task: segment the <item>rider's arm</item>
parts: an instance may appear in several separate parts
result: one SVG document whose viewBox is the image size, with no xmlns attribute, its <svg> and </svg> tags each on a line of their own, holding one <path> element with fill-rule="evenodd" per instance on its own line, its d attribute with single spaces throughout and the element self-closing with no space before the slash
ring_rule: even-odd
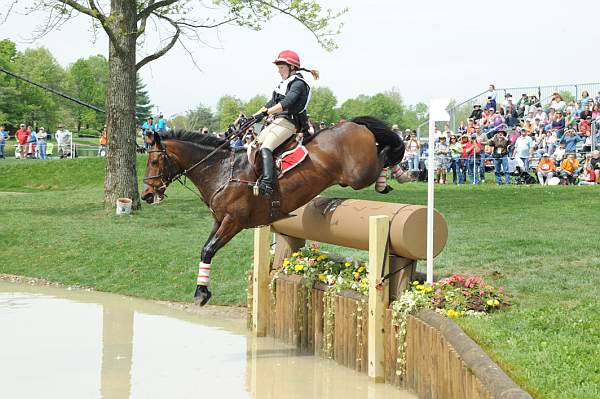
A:
<svg viewBox="0 0 600 399">
<path fill-rule="evenodd" d="M 275 113 L 283 111 L 289 111 L 291 108 L 293 113 L 297 111 L 293 109 L 298 107 L 296 104 L 303 100 L 307 94 L 307 88 L 305 83 L 297 79 L 292 82 L 286 95 L 284 99 L 280 103 L 282 108 L 281 111 L 275 111 Z"/>
</svg>

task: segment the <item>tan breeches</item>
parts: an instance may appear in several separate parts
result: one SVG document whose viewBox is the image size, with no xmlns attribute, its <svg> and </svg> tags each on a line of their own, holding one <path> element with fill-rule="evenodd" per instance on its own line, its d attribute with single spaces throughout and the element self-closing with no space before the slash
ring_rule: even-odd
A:
<svg viewBox="0 0 600 399">
<path fill-rule="evenodd" d="M 296 132 L 295 126 L 289 120 L 282 118 L 278 118 L 260 132 L 257 138 L 258 143 L 260 143 L 262 148 L 267 148 L 273 151 Z"/>
</svg>

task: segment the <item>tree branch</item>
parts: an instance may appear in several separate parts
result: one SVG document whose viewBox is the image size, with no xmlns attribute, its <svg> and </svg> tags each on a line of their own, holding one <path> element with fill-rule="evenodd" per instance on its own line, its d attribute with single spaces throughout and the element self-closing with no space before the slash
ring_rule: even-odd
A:
<svg viewBox="0 0 600 399">
<path fill-rule="evenodd" d="M 151 0 L 146 8 L 138 13 L 137 16 L 137 20 L 147 19 L 150 15 L 160 8 L 166 6 L 173 4 L 181 0 L 161 0 L 155 3 L 154 0 Z"/>
<path fill-rule="evenodd" d="M 136 64 L 136 70 L 138 70 L 146 64 L 150 62 L 159 58 L 168 52 L 177 42 L 180 36 L 181 30 L 177 23 L 168 17 L 155 13 L 152 14 L 156 16 L 167 21 L 174 27 L 176 31 L 171 40 L 166 46 L 154 53 L 144 58 Z"/>
<path fill-rule="evenodd" d="M 83 13 L 92 17 L 98 19 L 94 12 L 91 8 L 88 8 L 78 3 L 77 1 L 73 0 L 58 0 L 59 2 L 69 6 L 78 11 L 79 12 Z"/>
<path fill-rule="evenodd" d="M 137 32 L 136 37 L 137 38 L 145 32 L 146 26 L 148 15 L 142 18 L 141 18 L 139 27 Z M 154 4 L 155 0 L 150 0 L 148 4 L 148 7 L 152 6 Z"/>
<path fill-rule="evenodd" d="M 176 22 L 179 26 L 183 26 L 191 28 L 215 28 L 228 23 L 232 22 L 236 20 L 236 18 L 230 18 L 211 25 L 198 24 L 194 24 L 187 22 L 181 20 Z"/>
</svg>

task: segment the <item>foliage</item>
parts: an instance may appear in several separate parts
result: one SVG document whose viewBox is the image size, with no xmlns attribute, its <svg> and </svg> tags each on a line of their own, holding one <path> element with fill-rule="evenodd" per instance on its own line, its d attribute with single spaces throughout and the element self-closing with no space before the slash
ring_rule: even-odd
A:
<svg viewBox="0 0 600 399">
<path fill-rule="evenodd" d="M 356 261 L 349 258 L 342 258 L 334 256 L 320 250 L 320 245 L 313 242 L 310 246 L 302 248 L 296 252 L 289 258 L 284 259 L 282 269 L 284 274 L 291 274 L 300 275 L 307 279 L 311 288 L 313 282 L 318 281 L 322 282 L 330 286 L 335 286 L 335 291 L 338 292 L 344 289 L 351 289 L 363 294 L 368 293 L 368 273 L 367 266 L 365 262 Z"/>
<path fill-rule="evenodd" d="M 152 110 L 153 106 L 151 102 L 150 97 L 146 89 L 146 85 L 138 74 L 136 78 L 136 116 L 138 124 L 141 125 L 146 121 L 148 117 L 152 116 Z"/>
<path fill-rule="evenodd" d="M 108 63 L 105 57 L 101 55 L 97 55 L 86 59 L 79 59 L 67 69 L 69 93 L 81 100 L 101 108 L 105 107 L 107 83 L 108 83 Z M 67 103 L 76 123 L 76 130 L 80 131 L 82 127 L 88 128 L 91 126 L 97 129 L 103 125 L 105 120 L 105 115 L 96 111 L 81 106 L 73 103 Z"/>
<path fill-rule="evenodd" d="M 218 126 L 221 131 L 226 131 L 229 125 L 233 124 L 238 117 L 240 112 L 243 111 L 243 102 L 235 96 L 225 95 L 220 98 L 217 104 L 217 111 L 219 122 Z"/>
<path fill-rule="evenodd" d="M 336 111 L 337 100 L 331 89 L 327 87 L 316 87 L 312 89 L 310 102 L 308 106 L 308 113 L 311 119 L 317 124 L 322 121 L 329 123 L 337 122 L 339 118 Z"/>
<path fill-rule="evenodd" d="M 263 95 L 256 95 L 246 102 L 243 106 L 243 111 L 246 116 L 248 116 L 252 115 L 265 105 L 268 101 L 267 97 Z"/>
</svg>

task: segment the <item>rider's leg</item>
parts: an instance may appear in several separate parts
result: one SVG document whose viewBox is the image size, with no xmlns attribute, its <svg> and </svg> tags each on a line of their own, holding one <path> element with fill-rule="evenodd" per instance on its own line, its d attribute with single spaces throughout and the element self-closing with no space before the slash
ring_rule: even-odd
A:
<svg viewBox="0 0 600 399">
<path fill-rule="evenodd" d="M 263 162 L 263 177 L 259 184 L 259 193 L 269 198 L 273 191 L 276 182 L 274 162 L 272 152 L 280 145 L 295 133 L 295 127 L 289 120 L 282 118 L 277 118 L 261 132 L 257 140 L 261 145 L 261 155 Z"/>
</svg>

